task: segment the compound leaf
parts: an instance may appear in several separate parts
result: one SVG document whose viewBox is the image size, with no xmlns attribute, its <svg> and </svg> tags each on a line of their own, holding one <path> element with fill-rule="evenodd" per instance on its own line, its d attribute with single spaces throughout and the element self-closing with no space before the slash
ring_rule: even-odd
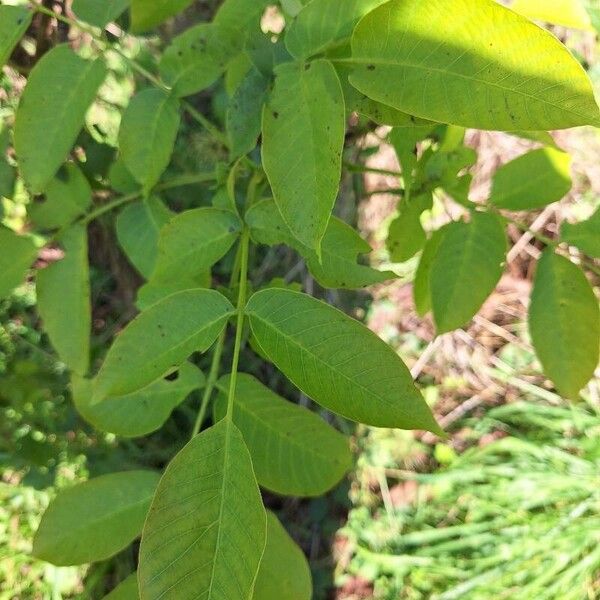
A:
<svg viewBox="0 0 600 600">
<path fill-rule="evenodd" d="M 487 213 L 472 213 L 470 223 L 456 222 L 448 225 L 431 265 L 430 284 L 433 313 L 438 333 L 441 334 L 461 327 L 471 320 L 494 289 L 502 274 L 507 245 L 507 241 L 503 224 L 497 216 Z"/>
<path fill-rule="evenodd" d="M 88 252 L 88 239 L 86 227 L 82 225 L 76 225 L 63 232 L 60 242 L 64 250 L 64 258 L 37 272 L 37 307 L 43 323 L 43 327 L 60 358 L 71 370 L 80 375 L 85 375 L 89 369 L 91 325 L 91 299 Z"/>
<path fill-rule="evenodd" d="M 20 285 L 23 281 L 29 269 L 37 256 L 38 251 L 32 239 L 26 236 L 17 235 L 14 231 L 0 225 L 0 247 L 2 250 L 0 253 L 0 299 L 9 295 L 13 289 Z"/>
<path fill-rule="evenodd" d="M 109 351 L 95 382 L 94 401 L 111 396 L 122 396 L 141 389 L 176 369 L 195 351 L 206 351 L 216 339 L 234 310 L 230 302 L 217 291 L 204 289 L 192 289 L 171 295 L 151 306 L 132 321 L 118 336 Z"/>
<path fill-rule="evenodd" d="M 571 158 L 569 154 L 550 148 L 543 148 L 526 153 L 499 168 L 494 175 L 490 202 L 499 208 L 517 211 L 537 209 L 562 199 L 571 190 L 572 182 L 570 174 Z"/>
<path fill-rule="evenodd" d="M 570 399 L 576 399 L 580 391 L 592 377 L 598 364 L 600 343 L 600 312 L 597 299 L 583 272 L 566 258 L 555 254 L 550 247 L 543 254 L 537 267 L 529 310 L 529 327 L 535 351 L 542 364 L 544 372 L 553 382 L 561 394 Z"/>
<path fill-rule="evenodd" d="M 13 50 L 28 28 L 32 19 L 33 13 L 22 6 L 2 5 L 0 8 L 0 68 L 2 68 L 8 60 Z"/>
<path fill-rule="evenodd" d="M 161 230 L 158 243 L 158 254 L 152 278 L 153 282 L 175 282 L 181 280 L 189 280 L 194 274 L 207 272 L 212 266 L 228 252 L 240 234 L 242 224 L 236 214 L 229 211 L 208 207 L 184 211 L 176 216 Z"/>
<path fill-rule="evenodd" d="M 316 252 L 301 244 L 290 231 L 273 201 L 266 198 L 252 206 L 248 211 L 245 219 L 250 228 L 252 237 L 255 242 L 270 245 L 285 244 L 293 248 L 306 259 L 310 271 L 322 287 L 338 289 L 342 288 L 355 289 L 381 282 L 396 277 L 393 272 L 383 272 L 357 263 L 357 256 L 372 251 L 369 244 L 351 227 L 336 217 L 331 217 L 321 244 L 321 254 L 320 261 Z"/>
<path fill-rule="evenodd" d="M 92 192 L 89 182 L 76 164 L 68 163 L 60 167 L 56 175 L 47 186 L 43 202 L 34 201 L 29 212 L 32 221 L 39 227 L 43 229 L 51 229 L 58 228 L 73 222 L 79 217 L 84 214 L 91 204 L 92 198 Z"/>
<path fill-rule="evenodd" d="M 59 45 L 45 54 L 32 71 L 20 100 L 16 115 L 14 134 L 15 149 L 22 176 L 33 194 L 42 193 L 61 165 L 70 151 L 84 122 L 85 115 L 106 75 L 106 68 L 102 60 L 89 61 L 78 56 L 66 45 Z"/>
<path fill-rule="evenodd" d="M 249 374 L 238 373 L 233 418 L 234 422 L 241 432 L 248 447 L 258 482 L 262 486 L 276 493 L 295 496 L 317 496 L 323 494 L 338 483 L 351 466 L 351 456 L 347 439 L 311 411 L 283 399 Z M 230 376 L 225 376 L 217 383 L 221 393 L 216 402 L 215 410 L 218 417 L 222 418 L 226 412 Z"/>
<path fill-rule="evenodd" d="M 60 491 L 44 514 L 34 539 L 33 556 L 59 566 L 83 564 L 107 559 L 126 547 L 140 534 L 154 492 L 159 480 L 159 474 L 149 471 L 128 471 L 101 476 Z"/>
<path fill-rule="evenodd" d="M 426 119 L 481 129 L 502 130 L 546 130 L 567 128 L 582 125 L 600 125 L 600 116 L 589 79 L 581 65 L 553 35 L 492 0 L 457 0 L 450 3 L 445 0 L 392 0 L 366 15 L 358 24 L 352 37 L 352 60 L 358 65 L 349 81 L 368 97 L 397 109 Z"/>
<path fill-rule="evenodd" d="M 267 511 L 267 540 L 254 591 L 253 600 L 312 600 L 312 579 L 309 564 L 303 552 L 291 538 L 278 519 L 271 511 Z"/>
<path fill-rule="evenodd" d="M 598 208 L 594 214 L 588 219 L 579 223 L 571 224 L 565 221 L 561 227 L 561 241 L 565 242 L 578 248 L 584 253 L 593 258 L 600 258 L 600 208 Z"/>
<path fill-rule="evenodd" d="M 179 453 L 168 466 L 160 482 L 144 527 L 140 551 L 139 579 L 141 600 L 157 600 L 166 596 L 176 598 L 204 598 L 208 600 L 247 600 L 251 595 L 266 541 L 266 515 L 253 471 L 250 456 L 240 432 L 230 420 L 224 420 L 193 438 Z"/>
<path fill-rule="evenodd" d="M 122 157 L 128 169 L 137 181 L 143 186 L 144 192 L 148 193 L 159 180 L 170 161 L 180 122 L 179 104 L 176 98 L 159 89 L 151 88 L 139 92 L 131 101 L 124 113 L 119 134 L 119 145 Z"/>
<path fill-rule="evenodd" d="M 266 356 L 299 388 L 323 406 L 352 420 L 375 426 L 411 429 L 426 429 L 437 433 L 441 432 L 424 400 L 414 384 L 409 371 L 397 354 L 371 331 L 335 308 L 304 294 L 282 289 L 265 289 L 254 294 L 249 301 L 246 309 L 254 335 Z"/>
<path fill-rule="evenodd" d="M 345 113 L 343 95 L 338 77 L 330 62 L 319 60 L 309 64 L 287 63 L 277 68 L 275 87 L 263 112 L 263 163 L 278 207 L 285 221 L 295 237 L 305 245 L 318 251 L 321 240 L 326 230 L 337 194 L 341 173 L 341 164 L 345 130 Z"/>
<path fill-rule="evenodd" d="M 140 390 L 123 396 L 106 398 L 96 403 L 92 402 L 93 396 L 92 381 L 79 377 L 72 377 L 72 389 L 75 406 L 81 415 L 98 430 L 129 438 L 145 436 L 161 428 L 174 410 L 193 390 L 203 388 L 206 382 L 203 374 L 196 366 L 186 362 L 178 369 L 175 379 L 160 379 Z"/>
<path fill-rule="evenodd" d="M 158 243 L 160 231 L 174 215 L 157 196 L 152 196 L 144 200 L 129 205 L 120 212 L 116 220 L 116 233 L 119 244 L 132 264 L 144 278 L 149 279 L 154 269 L 158 252 Z"/>
</svg>

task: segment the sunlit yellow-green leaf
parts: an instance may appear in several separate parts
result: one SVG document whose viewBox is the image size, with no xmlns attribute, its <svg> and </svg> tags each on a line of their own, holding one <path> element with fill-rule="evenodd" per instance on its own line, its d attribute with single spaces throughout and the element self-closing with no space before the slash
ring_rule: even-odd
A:
<svg viewBox="0 0 600 600">
<path fill-rule="evenodd" d="M 585 125 L 600 126 L 600 116 L 590 81 L 582 66 L 554 36 L 526 19 L 492 0 L 392 0 L 366 15 L 355 29 L 352 41 L 352 59 L 357 66 L 349 81 L 369 97 L 397 109 L 426 119 L 481 129 L 502 130 L 549 130 Z"/>
<path fill-rule="evenodd" d="M 569 154 L 550 148 L 541 148 L 527 153 L 500 167 L 493 176 L 490 202 L 499 208 L 514 210 L 530 210 L 542 207 L 560 200 L 570 191 L 572 184 L 570 172 L 571 168 L 571 158 Z"/>
<path fill-rule="evenodd" d="M 566 27 L 587 30 L 592 30 L 591 20 L 581 0 L 515 0 L 511 5 L 511 9 L 529 18 Z"/>
</svg>

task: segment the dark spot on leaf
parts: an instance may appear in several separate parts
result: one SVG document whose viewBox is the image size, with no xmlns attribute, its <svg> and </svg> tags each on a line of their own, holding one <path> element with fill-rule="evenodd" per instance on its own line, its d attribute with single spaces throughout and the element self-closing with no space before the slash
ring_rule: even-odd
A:
<svg viewBox="0 0 600 600">
<path fill-rule="evenodd" d="M 164 379 L 167 381 L 176 381 L 179 377 L 179 371 L 176 371 L 166 376 L 165 377 Z"/>
<path fill-rule="evenodd" d="M 367 66 L 367 69 L 370 71 L 374 71 L 376 67 L 374 66 L 376 65 L 371 64 Z"/>
</svg>

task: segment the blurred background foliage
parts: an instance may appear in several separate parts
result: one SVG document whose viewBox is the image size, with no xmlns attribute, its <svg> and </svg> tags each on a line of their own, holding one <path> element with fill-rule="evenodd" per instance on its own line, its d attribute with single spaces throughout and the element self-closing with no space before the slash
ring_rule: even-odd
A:
<svg viewBox="0 0 600 600">
<path fill-rule="evenodd" d="M 450 437 L 443 442 L 429 434 L 358 427 L 353 436 L 356 464 L 346 483 L 326 497 L 312 500 L 266 498 L 308 555 L 314 575 L 316 600 L 486 599 L 493 598 L 567 600 L 600 599 L 600 378 L 594 379 L 583 394 L 584 402 L 569 406 L 540 375 L 524 323 L 534 260 L 542 247 L 537 240 L 514 229 L 507 276 L 470 327 L 435 339 L 431 320 L 417 317 L 410 292 L 417 260 L 394 265 L 385 247 L 388 226 L 394 216 L 397 196 L 389 193 L 399 182 L 384 172 L 399 169 L 392 148 L 383 141 L 387 131 L 358 117 L 350 126 L 346 151 L 349 162 L 366 164 L 370 170 L 346 175 L 336 212 L 345 219 L 356 223 L 374 248 L 373 265 L 396 271 L 400 278 L 358 294 L 321 290 L 295 255 L 283 249 L 266 250 L 256 260 L 259 281 L 282 276 L 362 318 L 404 357 Z M 136 546 L 104 563 L 87 567 L 57 568 L 29 557 L 32 537 L 43 511 L 57 489 L 104 472 L 164 464 L 186 440 L 193 423 L 198 398 L 193 396 L 177 408 L 162 431 L 135 441 L 93 431 L 72 408 L 64 366 L 57 361 L 36 320 L 34 287 L 27 283 L 0 306 L 0 600 L 99 599 L 134 569 Z M 101 356 L 113 334 L 132 316 L 139 277 L 118 250 L 111 216 L 92 226 L 90 252 L 93 267 L 94 351 Z M 567 198 L 530 217 L 530 226 L 541 234 L 555 238 L 562 222 L 586 219 L 600 204 L 600 138 L 597 131 L 584 129 L 554 134 L 557 145 L 573 154 L 575 186 Z M 88 117 L 87 133 L 78 141 L 89 168 L 100 172 L 113 153 L 121 113 L 138 81 L 124 63 L 114 56 L 110 76 Z M 45 49 L 68 38 L 69 32 L 38 15 L 29 36 L 0 75 L 0 123 L 12 116 L 25 75 Z M 502 134 L 467 131 L 466 144 L 477 152 L 472 199 L 483 198 L 496 167 L 536 146 L 533 142 Z M 171 168 L 177 172 L 205 171 L 225 157 L 209 135 L 189 124 L 181 129 Z M 573 51 L 600 86 L 596 32 L 555 26 L 551 28 Z M 14 226 L 23 221 L 29 199 L 17 180 L 1 200 L 0 218 Z M 224 81 L 194 100 L 200 110 L 222 125 L 227 99 Z M 160 32 L 163 41 L 196 21 L 208 19 L 217 3 L 203 1 Z M 163 198 L 174 211 L 209 201 L 197 186 L 166 192 Z M 152 69 L 161 38 L 132 41 L 124 50 Z M 426 230 L 449 219 L 453 206 L 440 195 L 422 220 Z M 272 386 L 291 398 L 297 395 L 272 373 Z M 231 265 L 225 259 L 212 276 L 226 282 Z M 264 29 L 275 28 L 280 14 L 272 10 L 265 18 Z M 329 414 L 323 415 L 348 433 L 353 425 Z M 85 51 L 86 36 L 71 41 Z"/>
</svg>

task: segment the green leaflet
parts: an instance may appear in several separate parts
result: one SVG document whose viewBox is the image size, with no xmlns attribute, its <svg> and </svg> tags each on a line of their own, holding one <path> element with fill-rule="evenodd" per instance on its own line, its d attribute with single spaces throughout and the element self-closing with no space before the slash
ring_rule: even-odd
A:
<svg viewBox="0 0 600 600">
<path fill-rule="evenodd" d="M 30 25 L 34 13 L 21 6 L 2 5 L 0 8 L 0 69 L 4 66 L 8 60 L 13 50 Z"/>
<path fill-rule="evenodd" d="M 180 13 L 191 4 L 193 0 L 131 0 L 131 28 L 133 33 L 141 33 L 146 32 L 154 28 L 170 18 Z"/>
<path fill-rule="evenodd" d="M 143 186 L 144 192 L 148 193 L 159 180 L 170 161 L 180 122 L 179 105 L 177 99 L 158 89 L 150 88 L 142 91 L 134 96 L 124 113 L 119 134 L 119 145 L 122 157 L 128 169 L 137 181 Z"/>
<path fill-rule="evenodd" d="M 208 271 L 195 274 L 194 278 L 187 278 L 182 280 L 166 283 L 159 281 L 149 281 L 138 289 L 136 300 L 136 305 L 139 310 L 145 310 L 154 304 L 173 294 L 190 289 L 211 287 L 211 273 Z"/>
<path fill-rule="evenodd" d="M 189 280 L 196 274 L 206 272 L 227 253 L 239 236 L 242 224 L 234 212 L 212 208 L 204 207 L 183 212 L 174 217 L 160 232 L 156 265 L 152 275 L 152 281 L 165 283 Z"/>
<path fill-rule="evenodd" d="M 19 235 L 7 228 L 0 225 L 0 247 L 2 250 L 0 253 L 0 299 L 9 295 L 13 289 L 22 284 L 29 269 L 37 256 L 37 249 L 31 238 Z"/>
<path fill-rule="evenodd" d="M 109 168 L 108 177 L 111 187 L 122 194 L 129 194 L 137 192 L 140 190 L 140 186 L 128 169 L 122 157 L 118 155 L 116 159 Z"/>
<path fill-rule="evenodd" d="M 413 284 L 413 296 L 416 309 L 419 316 L 424 317 L 431 309 L 431 301 L 430 278 L 431 268 L 440 245 L 445 234 L 448 229 L 448 225 L 434 232 L 426 243 L 423 250 L 415 276 Z"/>
<path fill-rule="evenodd" d="M 255 242 L 270 245 L 285 244 L 293 248 L 307 260 L 308 267 L 315 278 L 323 287 L 336 289 L 341 288 L 353 289 L 364 287 L 396 277 L 393 272 L 376 270 L 357 263 L 357 255 L 371 252 L 371 247 L 353 228 L 335 217 L 331 217 L 321 244 L 321 261 L 315 252 L 302 244 L 292 235 L 272 200 L 266 199 L 257 203 L 248 210 L 245 220 L 250 228 L 252 237 Z"/>
<path fill-rule="evenodd" d="M 108 23 L 113 21 L 119 17 L 129 6 L 131 0 L 74 0 L 72 8 L 77 18 L 97 27 L 104 28 Z"/>
<path fill-rule="evenodd" d="M 88 210 L 92 201 L 92 192 L 89 182 L 76 164 L 68 163 L 60 167 L 55 177 L 51 180 L 46 189 L 45 198 L 42 202 L 35 201 L 31 206 L 29 213 L 31 220 L 42 229 L 51 229 L 58 228 L 73 222 Z"/>
<path fill-rule="evenodd" d="M 43 326 L 60 358 L 70 369 L 79 375 L 85 375 L 88 371 L 90 358 L 91 314 L 90 283 L 88 253 L 88 239 L 86 227 L 82 225 L 75 225 L 63 233 L 60 239 L 65 254 L 64 258 L 37 272 L 37 308 L 43 322 Z"/>
<path fill-rule="evenodd" d="M 216 339 L 235 309 L 226 298 L 214 290 L 194 289 L 176 293 L 153 305 L 135 318 L 118 336 L 109 351 L 95 382 L 94 401 L 111 396 L 120 396 L 139 390 L 176 369 L 195 351 L 206 351 Z"/>
<path fill-rule="evenodd" d="M 124 580 L 106 596 L 105 596 L 103 600 L 139 600 L 139 591 L 137 579 L 137 572 L 134 572 Z"/>
<path fill-rule="evenodd" d="M 321 240 L 326 230 L 337 195 L 341 172 L 341 164 L 345 130 L 345 113 L 343 95 L 337 74 L 330 62 L 319 60 L 309 64 L 287 63 L 276 68 L 277 76 L 274 89 L 263 113 L 263 144 L 262 148 L 263 164 L 273 191 L 274 198 L 285 221 L 295 237 L 306 246 L 319 252 Z"/>
<path fill-rule="evenodd" d="M 600 116 L 590 82 L 584 70 L 564 46 L 549 33 L 492 0 L 429 0 L 393 0 L 376 9 L 363 18 L 355 29 L 352 40 L 352 59 L 359 66 L 349 79 L 361 92 L 378 101 L 402 111 L 431 120 L 481 129 L 502 130 L 549 130 L 585 125 L 600 125 Z"/>
<path fill-rule="evenodd" d="M 254 589 L 253 600 L 312 600 L 312 579 L 309 565 L 305 556 L 289 535 L 277 518 L 271 511 L 267 511 L 267 538 L 265 550 Z"/>
<path fill-rule="evenodd" d="M 212 24 L 202 23 L 187 30 L 175 38 L 162 55 L 159 67 L 161 76 L 167 85 L 173 88 L 173 93 L 178 97 L 183 97 L 194 94 L 212 85 L 221 75 L 225 69 L 227 62 L 224 57 L 217 33 Z"/>
<path fill-rule="evenodd" d="M 66 45 L 59 45 L 44 55 L 31 72 L 16 114 L 14 137 L 15 148 L 22 176 L 33 194 L 42 193 L 70 151 L 84 122 L 85 115 L 106 75 L 106 67 L 101 59 L 90 61 L 82 59 Z"/>
<path fill-rule="evenodd" d="M 340 42 L 351 35 L 355 25 L 361 18 L 386 0 L 316 0 L 312 0 L 302 9 L 286 32 L 285 41 L 287 49 L 295 58 L 302 60 L 322 52 L 336 42 Z"/>
<path fill-rule="evenodd" d="M 351 466 L 352 460 L 347 439 L 316 415 L 308 410 L 283 399 L 250 375 L 238 373 L 233 418 L 234 422 L 241 432 L 248 447 L 258 482 L 262 486 L 279 494 L 295 496 L 318 496 L 331 489 L 340 481 Z M 217 383 L 221 393 L 215 405 L 215 411 L 218 418 L 223 418 L 226 413 L 230 376 L 225 376 Z"/>
<path fill-rule="evenodd" d="M 548 3 L 544 0 L 515 0 L 511 5 L 511 9 L 529 18 L 571 28 L 587 30 L 592 30 L 591 21 L 581 0 L 554 0 Z"/>
<path fill-rule="evenodd" d="M 247 600 L 251 595 L 266 541 L 266 517 L 249 454 L 241 434 L 232 422 L 224 420 L 193 438 L 170 463 L 162 477 L 145 523 L 140 550 L 139 568 L 140 600 L 157 600 L 161 598 L 202 598 L 208 600 Z"/>
<path fill-rule="evenodd" d="M 560 200 L 570 191 L 572 184 L 570 173 L 571 163 L 571 158 L 569 154 L 550 148 L 542 148 L 525 154 L 499 168 L 494 175 L 492 191 L 489 201 L 499 208 L 513 210 L 530 210 L 540 208 Z"/>
<path fill-rule="evenodd" d="M 158 243 L 160 231 L 174 215 L 163 202 L 157 196 L 152 196 L 144 200 L 131 204 L 123 209 L 116 218 L 116 231 L 118 242 L 129 260 L 144 278 L 149 279 L 154 269 L 158 252 Z"/>
<path fill-rule="evenodd" d="M 252 28 L 247 33 L 244 46 L 244 51 L 242 55 L 248 61 L 267 79 L 271 79 L 275 69 L 279 64 L 293 60 L 286 48 L 282 37 L 278 37 L 276 41 L 273 41 L 273 35 L 268 33 L 264 34 L 260 28 Z"/>
<path fill-rule="evenodd" d="M 60 491 L 44 513 L 33 542 L 33 555 L 58 566 L 75 565 L 104 560 L 112 556 L 129 545 L 140 534 L 154 492 L 159 480 L 159 474 L 149 471 L 127 471 L 102 476 Z"/>
<path fill-rule="evenodd" d="M 361 93 L 349 83 L 348 78 L 353 70 L 353 66 L 345 63 L 337 63 L 335 67 L 342 86 L 344 96 L 346 112 L 349 113 L 356 112 L 370 119 L 379 124 L 384 124 L 405 129 L 406 128 L 414 129 L 421 123 L 431 123 L 412 116 L 376 101 Z M 403 135 L 407 135 L 408 131 L 403 131 Z"/>
<path fill-rule="evenodd" d="M 256 68 L 251 67 L 244 78 L 236 89 L 230 101 L 227 111 L 226 124 L 230 145 L 232 159 L 238 158 L 254 149 L 261 131 L 261 120 L 264 103 L 267 97 L 269 81 Z"/>
<path fill-rule="evenodd" d="M 189 396 L 192 391 L 204 387 L 205 381 L 203 373 L 191 363 L 184 363 L 178 371 L 176 379 L 160 379 L 140 390 L 124 396 L 106 398 L 96 403 L 92 402 L 93 389 L 91 380 L 76 377 L 72 377 L 72 390 L 75 406 L 81 415 L 98 430 L 112 433 L 124 437 L 132 438 L 144 436 L 161 428 L 167 420 L 174 409 Z"/>
<path fill-rule="evenodd" d="M 0 198 L 3 197 L 12 198 L 14 191 L 16 179 L 16 169 L 8 162 L 6 154 L 11 142 L 10 141 L 10 132 L 8 127 L 2 126 L 2 122 L 0 119 Z"/>
<path fill-rule="evenodd" d="M 548 248 L 538 263 L 529 310 L 529 327 L 535 351 L 542 364 L 544 372 L 553 382 L 561 394 L 570 399 L 576 399 L 580 391 L 592 377 L 598 364 L 600 343 L 600 312 L 595 294 L 582 271 L 567 259 L 554 253 L 552 249 Z"/>
<path fill-rule="evenodd" d="M 299 388 L 323 406 L 352 420 L 375 426 L 411 429 L 425 429 L 438 433 L 442 433 L 420 393 L 415 386 L 408 370 L 396 353 L 370 330 L 333 307 L 301 293 L 280 289 L 266 289 L 253 294 L 246 308 L 252 330 L 261 348 L 271 361 Z"/>
<path fill-rule="evenodd" d="M 426 240 L 426 235 L 420 220 L 423 212 L 432 208 L 433 200 L 431 193 L 426 193 L 407 201 L 403 199 L 399 204 L 398 215 L 390 225 L 386 243 L 392 262 L 401 263 L 407 261 L 424 247 Z"/>
<path fill-rule="evenodd" d="M 242 51 L 247 34 L 251 29 L 259 27 L 260 20 L 266 8 L 272 4 L 272 0 L 223 0 L 213 20 L 214 27 L 224 55 L 224 59 L 228 61 Z"/>
<path fill-rule="evenodd" d="M 492 214 L 472 212 L 470 223 L 460 222 L 451 223 L 447 228 L 431 265 L 430 284 L 433 313 L 438 335 L 463 326 L 470 321 L 494 289 L 502 274 L 507 245 L 507 240 L 503 224 L 499 217 Z"/>
<path fill-rule="evenodd" d="M 405 188 L 410 191 L 413 185 L 415 177 L 415 171 L 418 162 L 417 155 L 417 143 L 425 139 L 431 132 L 436 124 L 430 122 L 421 120 L 414 117 L 409 117 L 409 122 L 407 126 L 401 127 L 396 126 L 389 133 L 388 138 L 393 147 L 401 167 L 402 171 Z"/>
<path fill-rule="evenodd" d="M 565 242 L 578 248 L 584 253 L 593 258 L 600 258 L 600 208 L 598 208 L 594 214 L 588 219 L 582 222 L 571 224 L 565 221 L 561 227 L 561 241 Z"/>
</svg>

